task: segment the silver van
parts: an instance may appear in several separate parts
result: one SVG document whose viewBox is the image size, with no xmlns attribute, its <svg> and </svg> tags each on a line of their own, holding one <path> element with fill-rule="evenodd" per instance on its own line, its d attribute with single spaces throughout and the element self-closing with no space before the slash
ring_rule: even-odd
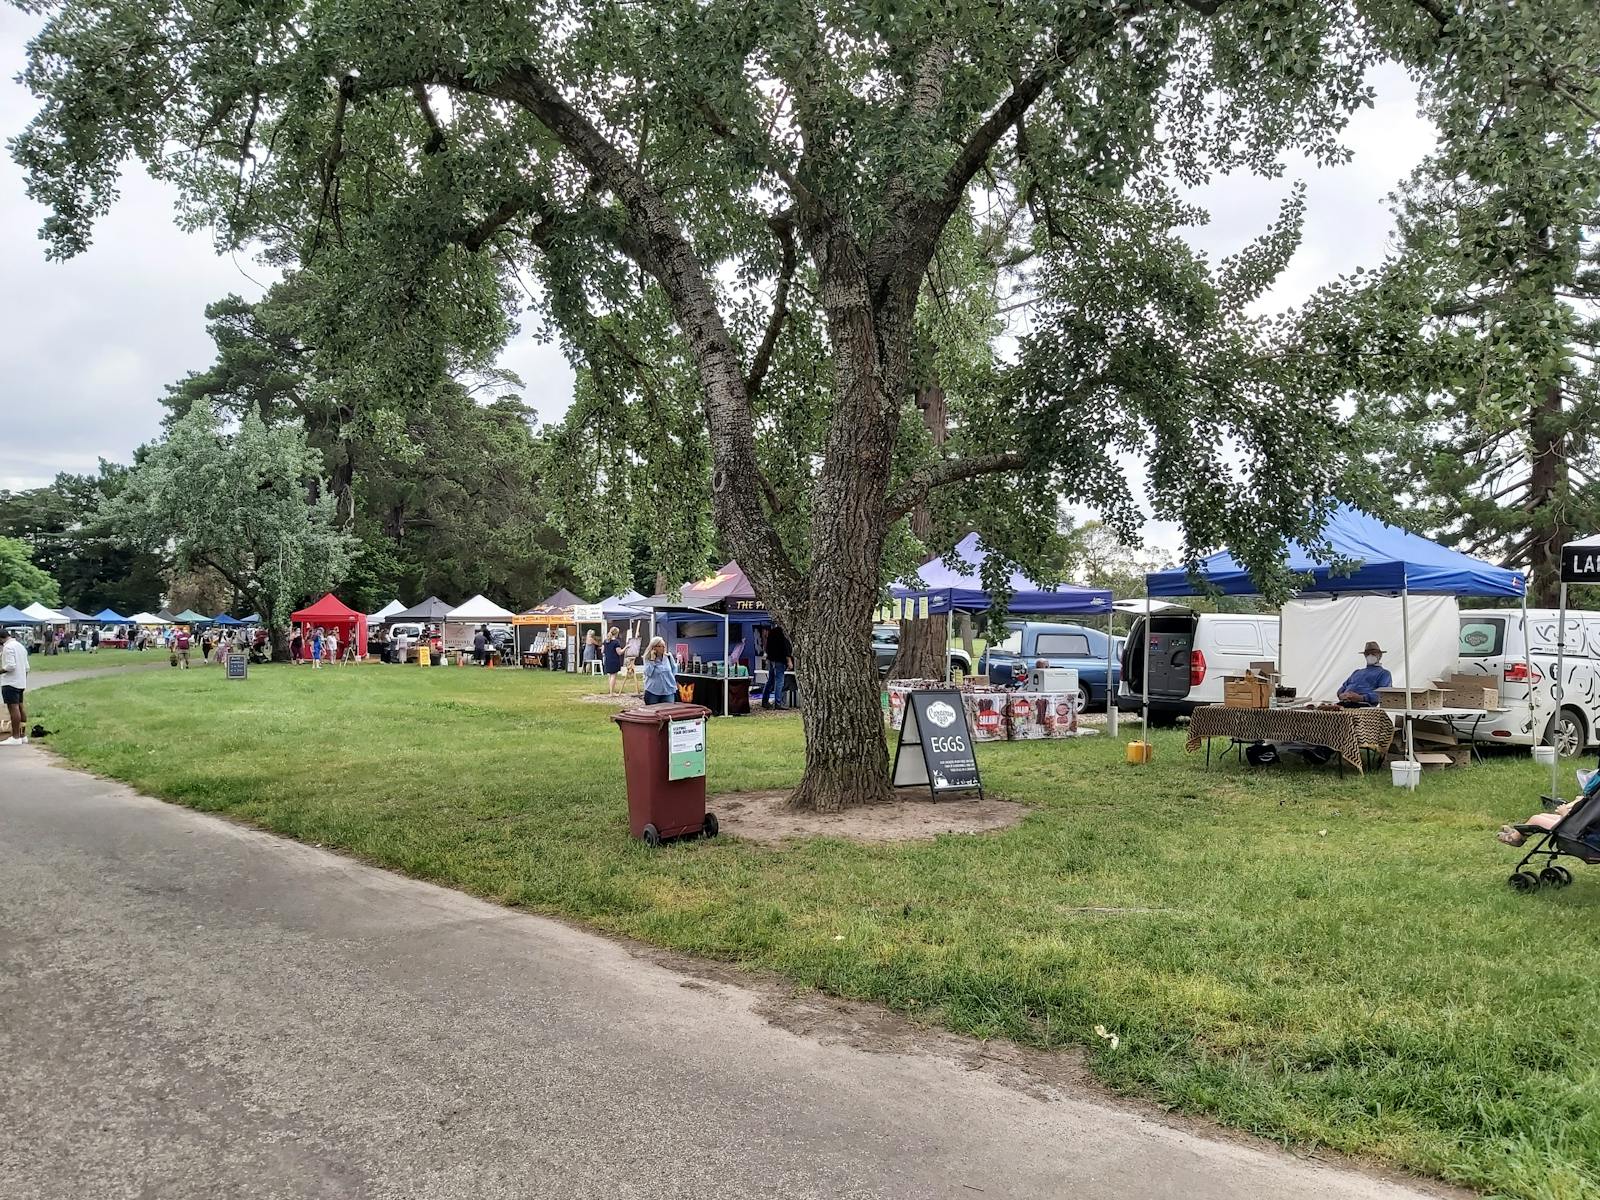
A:
<svg viewBox="0 0 1600 1200">
<path fill-rule="evenodd" d="M 1546 743 L 1552 736 L 1561 757 L 1574 757 L 1600 741 L 1600 612 L 1567 611 L 1565 644 L 1558 714 L 1555 687 L 1558 609 L 1529 609 L 1526 631 L 1521 609 L 1463 611 L 1460 615 L 1459 671 L 1464 674 L 1482 673 L 1497 682 L 1504 711 L 1480 720 L 1465 718 L 1455 722 L 1458 732 L 1484 743 L 1521 746 Z M 1539 722 L 1536 730 L 1530 694 L 1538 706 Z"/>
</svg>

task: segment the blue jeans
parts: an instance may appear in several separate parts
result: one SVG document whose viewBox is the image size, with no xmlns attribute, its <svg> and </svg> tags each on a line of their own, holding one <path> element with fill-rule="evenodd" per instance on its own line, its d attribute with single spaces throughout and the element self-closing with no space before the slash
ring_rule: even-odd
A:
<svg viewBox="0 0 1600 1200">
<path fill-rule="evenodd" d="M 769 662 L 768 674 L 763 689 L 761 697 L 763 704 L 775 698 L 776 707 L 780 708 L 784 707 L 784 681 L 786 669 L 786 664 L 780 661 Z"/>
<path fill-rule="evenodd" d="M 643 699 L 646 706 L 671 703 L 676 699 L 672 695 L 661 694 L 645 693 Z"/>
</svg>

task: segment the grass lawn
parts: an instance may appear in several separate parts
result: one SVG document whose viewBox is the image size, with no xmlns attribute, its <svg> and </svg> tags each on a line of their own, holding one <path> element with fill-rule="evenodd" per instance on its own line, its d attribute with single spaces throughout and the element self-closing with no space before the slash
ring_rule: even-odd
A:
<svg viewBox="0 0 1600 1200">
<path fill-rule="evenodd" d="M 372 666 L 330 671 L 271 666 L 231 684 L 217 671 L 143 672 L 76 683 L 30 696 L 67 758 L 160 796 L 342 849 L 408 873 L 692 953 L 766 969 L 845 996 L 872 999 L 971 1035 L 1087 1049 L 1093 1070 L 1110 1085 L 1291 1143 L 1372 1155 L 1502 1195 L 1563 1200 L 1600 1193 L 1600 871 L 1581 871 L 1565 891 L 1517 897 L 1504 884 L 1514 857 L 1491 833 L 1536 807 L 1542 773 L 1526 758 L 1426 777 L 1419 792 L 1303 768 L 1205 770 L 1174 732 L 1157 732 L 1155 763 L 1131 768 L 1108 739 L 984 746 L 980 753 L 988 787 L 1037 810 L 1002 834 L 870 847 L 827 838 L 776 850 L 723 838 L 650 850 L 628 840 L 618 736 L 607 708 L 570 701 L 593 684 L 539 673 Z M 801 744 L 797 719 L 713 720 L 708 757 L 712 791 L 782 787 L 798 777 Z M 1093 1033 L 1098 1023 L 1122 1038 L 1116 1051 Z"/>
<path fill-rule="evenodd" d="M 159 663 L 167 661 L 168 652 L 164 649 L 152 649 L 144 651 L 105 648 L 92 652 L 72 652 L 47 656 L 41 653 L 30 654 L 28 664 L 30 673 L 99 669 L 141 663 Z M 192 657 L 198 660 L 197 650 Z"/>
</svg>

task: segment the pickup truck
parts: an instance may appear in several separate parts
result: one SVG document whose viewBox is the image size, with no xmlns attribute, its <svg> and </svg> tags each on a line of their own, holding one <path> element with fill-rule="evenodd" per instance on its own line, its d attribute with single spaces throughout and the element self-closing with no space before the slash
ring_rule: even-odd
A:
<svg viewBox="0 0 1600 1200">
<path fill-rule="evenodd" d="M 1105 706 L 1109 686 L 1113 695 L 1120 680 L 1120 666 L 1113 662 L 1108 671 L 1108 633 L 1104 631 L 1078 625 L 1037 622 L 1012 622 L 1004 639 L 987 647 L 979 663 L 979 672 L 996 685 L 1007 687 L 1025 685 L 1035 664 L 1042 658 L 1052 667 L 1076 669 L 1078 673 L 1080 712 Z"/>
<path fill-rule="evenodd" d="M 874 624 L 873 633 L 873 652 L 880 677 L 887 676 L 898 653 L 899 645 L 899 627 L 891 623 Z M 949 668 L 952 676 L 956 671 L 968 676 L 972 673 L 971 657 L 962 649 L 952 647 L 947 651 Z"/>
</svg>

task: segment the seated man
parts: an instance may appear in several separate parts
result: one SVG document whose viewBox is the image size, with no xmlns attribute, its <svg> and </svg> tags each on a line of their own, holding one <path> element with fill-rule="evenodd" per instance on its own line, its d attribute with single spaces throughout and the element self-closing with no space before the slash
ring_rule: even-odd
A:
<svg viewBox="0 0 1600 1200">
<path fill-rule="evenodd" d="M 1392 687 L 1392 677 L 1389 671 L 1381 665 L 1381 658 L 1384 652 L 1376 641 L 1368 641 L 1363 650 L 1366 665 L 1352 673 L 1338 691 L 1338 699 L 1342 707 L 1371 707 L 1379 704 L 1378 689 Z"/>
</svg>

